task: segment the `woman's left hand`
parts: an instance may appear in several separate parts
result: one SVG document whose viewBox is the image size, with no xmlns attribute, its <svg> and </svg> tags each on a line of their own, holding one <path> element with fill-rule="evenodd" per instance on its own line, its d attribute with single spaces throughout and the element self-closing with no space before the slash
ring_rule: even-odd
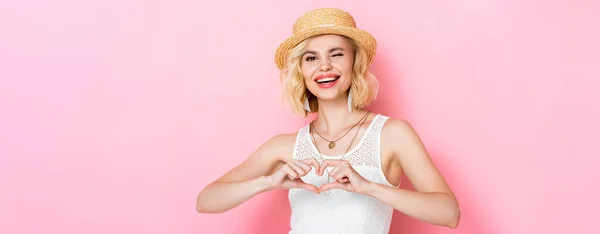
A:
<svg viewBox="0 0 600 234">
<path fill-rule="evenodd" d="M 319 192 L 323 192 L 332 189 L 342 189 L 346 191 L 360 193 L 364 193 L 365 191 L 372 183 L 364 178 L 359 173 L 354 170 L 349 162 L 344 160 L 325 160 L 323 164 L 319 167 L 318 174 L 323 175 L 325 169 L 330 166 L 334 166 L 334 168 L 330 171 L 329 176 L 334 179 L 334 181 L 323 185 L 319 188 Z"/>
</svg>

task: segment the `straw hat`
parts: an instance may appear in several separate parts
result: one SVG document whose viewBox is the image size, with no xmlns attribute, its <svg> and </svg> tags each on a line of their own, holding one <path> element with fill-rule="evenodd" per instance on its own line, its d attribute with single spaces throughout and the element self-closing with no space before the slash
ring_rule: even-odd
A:
<svg viewBox="0 0 600 234">
<path fill-rule="evenodd" d="M 367 62 L 370 66 L 376 51 L 376 41 L 374 37 L 365 31 L 358 29 L 353 17 L 349 13 L 339 9 L 331 8 L 323 8 L 310 11 L 298 18 L 293 27 L 293 35 L 281 43 L 277 49 L 275 55 L 275 63 L 281 71 L 286 65 L 287 51 L 289 50 L 305 39 L 313 36 L 327 34 L 334 34 L 346 36 L 354 40 L 365 50 L 367 57 Z"/>
</svg>

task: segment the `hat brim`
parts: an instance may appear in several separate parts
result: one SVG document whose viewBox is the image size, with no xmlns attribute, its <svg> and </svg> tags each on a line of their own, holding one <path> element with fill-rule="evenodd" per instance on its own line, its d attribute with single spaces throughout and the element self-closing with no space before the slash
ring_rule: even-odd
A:
<svg viewBox="0 0 600 234">
<path fill-rule="evenodd" d="M 287 61 L 287 52 L 304 40 L 311 37 L 319 35 L 332 34 L 340 35 L 348 37 L 356 41 L 365 51 L 367 63 L 370 65 L 375 55 L 377 46 L 375 38 L 367 32 L 354 27 L 326 26 L 316 27 L 296 34 L 288 38 L 283 42 L 280 45 L 277 49 L 275 55 L 275 62 L 278 68 L 281 70 L 286 66 Z"/>
</svg>

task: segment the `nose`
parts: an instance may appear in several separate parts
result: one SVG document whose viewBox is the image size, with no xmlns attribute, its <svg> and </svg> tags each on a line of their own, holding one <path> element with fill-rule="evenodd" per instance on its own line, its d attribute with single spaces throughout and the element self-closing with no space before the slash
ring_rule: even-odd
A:
<svg viewBox="0 0 600 234">
<path fill-rule="evenodd" d="M 327 59 L 322 59 L 320 65 L 320 70 L 323 71 L 327 71 L 331 69 L 331 65 L 329 60 Z"/>
</svg>

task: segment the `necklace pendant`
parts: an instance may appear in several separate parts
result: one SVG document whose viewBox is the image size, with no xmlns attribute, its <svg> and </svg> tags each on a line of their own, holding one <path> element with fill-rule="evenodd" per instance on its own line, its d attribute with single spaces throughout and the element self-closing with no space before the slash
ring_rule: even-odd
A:
<svg viewBox="0 0 600 234">
<path fill-rule="evenodd" d="M 334 143 L 333 141 L 329 143 L 328 147 L 331 149 L 332 149 L 336 146 L 335 141 Z"/>
</svg>

